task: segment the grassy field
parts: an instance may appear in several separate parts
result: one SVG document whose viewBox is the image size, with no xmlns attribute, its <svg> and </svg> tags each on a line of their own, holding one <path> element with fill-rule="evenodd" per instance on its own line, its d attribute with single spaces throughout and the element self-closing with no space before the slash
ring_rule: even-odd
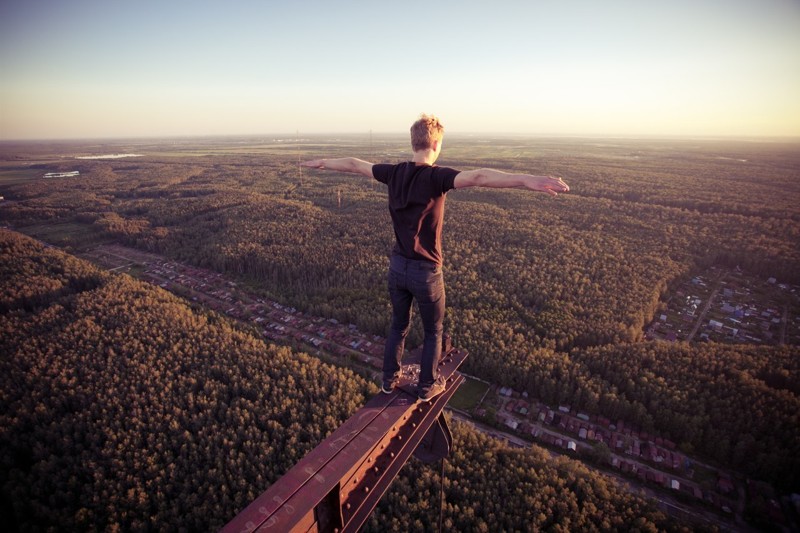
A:
<svg viewBox="0 0 800 533">
<path fill-rule="evenodd" d="M 462 410 L 469 411 L 477 407 L 479 403 L 489 388 L 489 384 L 477 380 L 472 378 L 466 378 L 466 382 L 462 384 L 449 403 L 451 407 Z"/>
<path fill-rule="evenodd" d="M 69 223 L 48 223 L 26 226 L 24 232 L 28 235 L 49 244 L 53 244 L 63 248 L 67 248 L 74 252 L 79 252 L 82 250 L 105 243 L 112 242 L 112 239 L 99 233 L 90 226 L 85 224 L 68 222 Z"/>
<path fill-rule="evenodd" d="M 0 186 L 8 186 L 20 184 L 36 180 L 41 179 L 44 173 L 41 169 L 29 168 L 15 168 L 11 169 L 0 169 Z"/>
</svg>

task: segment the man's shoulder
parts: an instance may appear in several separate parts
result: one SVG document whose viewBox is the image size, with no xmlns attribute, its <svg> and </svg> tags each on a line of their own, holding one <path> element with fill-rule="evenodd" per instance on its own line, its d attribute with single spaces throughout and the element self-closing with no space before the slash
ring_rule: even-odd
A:
<svg viewBox="0 0 800 533">
<path fill-rule="evenodd" d="M 413 166 L 413 162 L 407 162 L 393 163 L 380 163 L 373 165 L 373 176 L 380 181 L 387 182 L 393 175 L 397 175 L 407 173 L 409 165 Z"/>
<path fill-rule="evenodd" d="M 448 166 L 443 166 L 435 165 L 434 168 L 439 171 L 444 173 L 451 174 L 457 174 L 462 171 Z"/>
<path fill-rule="evenodd" d="M 393 165 L 385 163 L 377 163 L 372 166 L 372 173 L 374 178 L 379 181 L 386 183 L 391 175 L 392 173 Z"/>
<path fill-rule="evenodd" d="M 455 188 L 455 178 L 460 172 L 460 170 L 445 166 L 436 166 L 435 168 L 437 172 L 435 174 L 438 180 L 438 185 L 444 193 Z"/>
</svg>

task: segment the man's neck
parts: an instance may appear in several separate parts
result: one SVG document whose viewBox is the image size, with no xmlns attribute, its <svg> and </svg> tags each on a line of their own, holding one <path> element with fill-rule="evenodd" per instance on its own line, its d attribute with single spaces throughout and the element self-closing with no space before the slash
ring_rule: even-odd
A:
<svg viewBox="0 0 800 533">
<path fill-rule="evenodd" d="M 435 162 L 438 156 L 438 154 L 432 149 L 423 149 L 425 150 L 414 151 L 412 161 L 417 164 L 430 165 L 432 166 Z"/>
</svg>

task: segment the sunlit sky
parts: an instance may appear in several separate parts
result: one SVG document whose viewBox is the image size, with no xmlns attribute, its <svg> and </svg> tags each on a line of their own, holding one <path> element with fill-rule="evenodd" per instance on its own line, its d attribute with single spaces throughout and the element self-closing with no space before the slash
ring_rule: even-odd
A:
<svg viewBox="0 0 800 533">
<path fill-rule="evenodd" d="M 578 135 L 800 136 L 800 0 L 544 0 L 336 1 L 73 0 L 1 0 L 0 5 L 0 139 L 37 139 L 298 133 L 404 132 L 422 111 L 439 115 L 449 132 Z"/>
</svg>

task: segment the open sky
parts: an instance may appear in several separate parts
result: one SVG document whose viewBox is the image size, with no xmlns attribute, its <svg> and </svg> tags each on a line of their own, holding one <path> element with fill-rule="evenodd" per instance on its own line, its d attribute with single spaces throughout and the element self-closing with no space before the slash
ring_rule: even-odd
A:
<svg viewBox="0 0 800 533">
<path fill-rule="evenodd" d="M 238 0 L 229 2 L 197 0 L 1 0 L 0 5 L 0 139 L 35 139 L 348 132 L 404 132 L 422 111 L 439 115 L 449 132 L 581 135 L 800 136 L 800 0 L 455 0 L 390 2 L 378 0 Z"/>
</svg>

